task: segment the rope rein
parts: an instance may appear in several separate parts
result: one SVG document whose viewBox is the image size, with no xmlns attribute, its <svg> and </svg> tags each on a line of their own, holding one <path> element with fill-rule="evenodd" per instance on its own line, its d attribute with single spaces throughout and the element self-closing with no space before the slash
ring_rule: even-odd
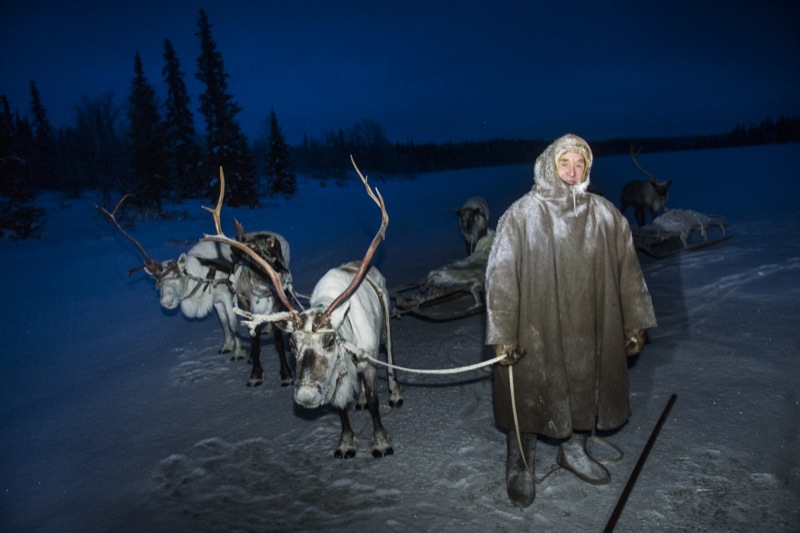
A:
<svg viewBox="0 0 800 533">
<path fill-rule="evenodd" d="M 466 372 L 496 363 L 505 358 L 505 355 L 498 356 L 492 359 L 470 365 L 448 369 L 415 369 L 403 367 L 387 363 L 374 358 L 362 350 L 354 346 L 347 344 L 348 349 L 358 357 L 367 359 L 373 363 L 399 370 L 412 373 L 425 374 L 433 374 L 442 375 Z"/>
</svg>

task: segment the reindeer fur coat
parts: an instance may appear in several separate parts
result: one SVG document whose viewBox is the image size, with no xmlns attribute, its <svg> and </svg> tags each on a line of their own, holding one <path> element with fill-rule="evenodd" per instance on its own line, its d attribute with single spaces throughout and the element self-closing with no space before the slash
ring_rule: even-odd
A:
<svg viewBox="0 0 800 533">
<path fill-rule="evenodd" d="M 520 430 L 558 438 L 568 437 L 574 430 L 611 429 L 623 425 L 630 415 L 629 388 L 624 330 L 655 327 L 656 321 L 651 301 L 633 245 L 629 224 L 616 207 L 604 198 L 587 192 L 592 156 L 587 142 L 573 135 L 566 135 L 549 146 L 535 163 L 533 190 L 515 202 L 499 220 L 488 264 L 486 292 L 487 314 L 486 345 L 520 345 L 526 353 L 513 367 L 514 390 Z M 494 409 L 497 426 L 507 430 L 514 428 L 507 366 L 494 365 Z M 567 151 L 582 153 L 586 160 L 586 180 L 571 187 L 558 177 L 555 164 L 558 156 Z"/>
</svg>

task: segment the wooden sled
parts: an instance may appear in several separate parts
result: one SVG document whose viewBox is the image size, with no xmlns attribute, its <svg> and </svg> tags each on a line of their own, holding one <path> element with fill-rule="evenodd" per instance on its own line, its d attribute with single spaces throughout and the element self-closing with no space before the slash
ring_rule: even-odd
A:
<svg viewBox="0 0 800 533">
<path fill-rule="evenodd" d="M 430 322 L 444 322 L 456 320 L 483 313 L 485 309 L 484 302 L 477 303 L 469 288 L 457 289 L 428 294 L 424 292 L 422 283 L 413 283 L 392 289 L 388 292 L 395 303 L 391 313 L 391 318 L 398 318 L 407 315 Z"/>
<path fill-rule="evenodd" d="M 726 231 L 726 222 L 724 218 L 706 216 L 696 212 L 685 210 L 670 210 L 648 225 L 632 230 L 634 246 L 639 251 L 651 257 L 659 259 L 668 257 L 680 253 L 693 251 L 716 245 L 725 241 L 730 238 Z"/>
</svg>

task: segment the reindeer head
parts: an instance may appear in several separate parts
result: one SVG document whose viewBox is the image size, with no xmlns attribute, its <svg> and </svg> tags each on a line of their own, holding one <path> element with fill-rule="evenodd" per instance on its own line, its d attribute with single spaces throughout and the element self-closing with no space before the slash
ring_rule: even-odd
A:
<svg viewBox="0 0 800 533">
<path fill-rule="evenodd" d="M 165 261 L 159 264 L 160 269 L 155 273 L 151 272 L 151 268 L 145 267 L 145 271 L 156 281 L 156 289 L 159 290 L 161 305 L 166 309 L 171 310 L 177 308 L 188 292 L 188 278 L 182 274 L 186 271 L 186 264 L 189 259 L 186 253 L 182 253 L 178 259 Z"/>
<path fill-rule="evenodd" d="M 339 280 L 326 285 L 327 289 L 335 288 L 337 294 L 324 299 L 329 305 L 320 307 L 313 307 L 301 313 L 295 310 L 282 288 L 281 276 L 271 264 L 245 243 L 226 237 L 221 230 L 220 215 L 224 192 L 224 174 L 220 171 L 221 192 L 216 209 L 204 208 L 213 214 L 217 230 L 217 235 L 207 235 L 202 239 L 225 243 L 242 252 L 259 265 L 270 278 L 276 294 L 288 311 L 262 315 L 240 312 L 251 320 L 244 322 L 252 331 L 261 324 L 272 323 L 290 333 L 290 345 L 297 358 L 297 378 L 295 384 L 295 399 L 298 404 L 313 408 L 329 402 L 339 388 L 344 386 L 354 392 L 357 382 L 352 377 L 354 373 L 353 347 L 347 347 L 340 332 L 350 308 L 349 299 L 358 288 L 366 274 L 372 258 L 380 243 L 385 237 L 385 231 L 388 224 L 388 216 L 383 199 L 377 189 L 373 192 L 366 177 L 362 175 L 351 156 L 351 160 L 369 196 L 380 207 L 382 218 L 381 225 L 362 260 L 351 264 L 355 273 L 334 269 L 325 276 L 340 276 Z M 323 283 L 321 279 L 311 298 L 312 302 L 323 300 L 314 298 Z"/>
<path fill-rule="evenodd" d="M 148 256 L 141 244 L 121 228 L 116 218 L 117 211 L 130 194 L 126 194 L 120 200 L 112 211 L 95 206 L 116 228 L 119 232 L 133 243 L 138 249 L 144 260 L 143 264 L 128 271 L 128 276 L 137 270 L 142 269 L 155 281 L 155 288 L 159 291 L 160 303 L 165 309 L 172 310 L 176 308 L 195 293 L 199 286 L 195 285 L 193 289 L 189 289 L 190 272 L 196 276 L 203 272 L 204 268 L 196 257 L 183 252 L 178 258 L 160 262 Z M 209 301 L 204 305 L 212 305 Z M 183 312 L 188 312 L 185 307 Z"/>
<path fill-rule="evenodd" d="M 648 180 L 650 184 L 653 188 L 655 192 L 659 197 L 663 197 L 665 202 L 668 198 L 668 190 L 672 183 L 672 180 L 658 180 L 652 177 L 651 176 Z"/>
<path fill-rule="evenodd" d="M 341 392 L 351 398 L 357 383 L 346 376 L 354 374 L 355 365 L 354 356 L 344 344 L 340 329 L 349 308 L 349 302 L 345 302 L 330 314 L 325 310 L 312 308 L 301 313 L 295 323 L 290 322 L 290 349 L 295 354 L 297 377 L 295 381 L 294 399 L 298 404 L 308 408 L 314 408 L 330 403 L 337 391 L 344 388 Z"/>
<path fill-rule="evenodd" d="M 459 219 L 459 226 L 461 234 L 468 245 L 469 252 L 474 251 L 474 247 L 478 241 L 487 233 L 489 216 L 488 207 L 485 200 L 481 197 L 471 197 L 465 201 L 461 209 L 448 211 L 457 215 Z"/>
</svg>

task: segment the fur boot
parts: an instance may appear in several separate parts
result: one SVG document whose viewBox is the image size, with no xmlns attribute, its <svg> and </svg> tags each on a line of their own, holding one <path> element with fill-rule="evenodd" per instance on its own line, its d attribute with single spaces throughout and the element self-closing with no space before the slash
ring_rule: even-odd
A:
<svg viewBox="0 0 800 533">
<path fill-rule="evenodd" d="M 604 466 L 592 458 L 586 450 L 587 433 L 573 433 L 569 439 L 561 443 L 559 449 L 557 457 L 557 462 L 560 466 L 573 473 L 581 479 L 589 483 L 597 485 L 606 484 L 610 482 L 610 475 Z"/>
<path fill-rule="evenodd" d="M 531 505 L 535 496 L 535 483 L 531 475 L 527 470 L 521 456 L 515 430 L 507 431 L 507 452 L 506 475 L 507 493 L 512 503 L 517 507 L 524 508 Z M 534 469 L 535 451 L 537 437 L 535 433 L 522 433 L 521 437 L 527 463 L 530 468 Z"/>
</svg>

